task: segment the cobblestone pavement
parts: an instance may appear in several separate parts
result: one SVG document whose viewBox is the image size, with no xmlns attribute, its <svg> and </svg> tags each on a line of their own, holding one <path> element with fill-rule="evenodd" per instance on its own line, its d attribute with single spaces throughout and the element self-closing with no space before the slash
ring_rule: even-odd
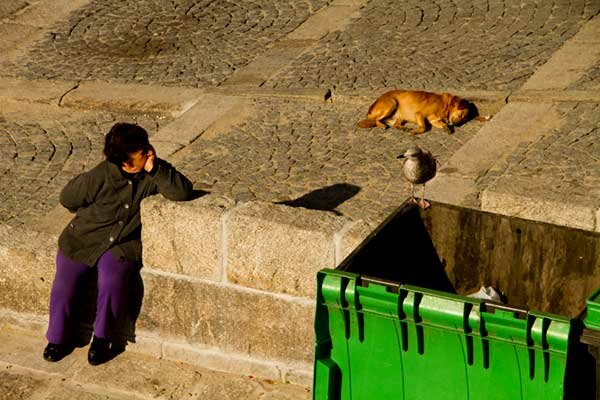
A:
<svg viewBox="0 0 600 400">
<path fill-rule="evenodd" d="M 26 7 L 28 4 L 27 2 L 20 0 L 12 0 L 8 1 L 0 3 L 0 19 L 8 18 L 16 12 Z"/>
<path fill-rule="evenodd" d="M 344 32 L 332 32 L 299 58 L 289 67 L 272 78 L 267 85 L 278 88 L 327 87 L 349 90 L 364 88 L 374 89 L 395 87 L 402 88 L 515 90 L 569 38 L 590 18 L 600 12 L 600 2 L 592 0 L 549 1 L 543 0 L 522 2 L 503 0 L 475 0 L 461 1 L 443 0 L 409 1 L 384 0 L 370 2 Z"/>
<path fill-rule="evenodd" d="M 600 11 L 600 3 L 586 0 L 554 2 L 478 1 L 398 2 L 379 0 L 367 2 L 345 30 L 332 32 L 266 83 L 284 93 L 294 94 L 296 89 L 336 85 L 337 89 L 367 89 L 376 94 L 379 87 L 400 86 L 420 88 L 515 89 L 588 19 Z M 449 136 L 435 129 L 415 138 L 397 130 L 360 130 L 354 125 L 371 103 L 327 103 L 263 98 L 254 101 L 252 116 L 246 122 L 226 128 L 215 137 L 200 138 L 176 155 L 176 164 L 197 183 L 212 185 L 209 190 L 241 200 L 258 199 L 333 210 L 357 220 L 378 221 L 406 197 L 409 187 L 400 177 L 400 164 L 394 157 L 414 141 L 430 151 L 443 163 L 478 131 L 482 124 L 472 121 Z M 192 86 L 216 85 L 330 2 L 324 0 L 267 2 L 263 1 L 227 2 L 194 1 L 124 2 L 114 1 L 91 1 L 53 29 L 46 40 L 36 44 L 14 69 L 2 72 L 28 78 L 98 80 Z M 69 178 L 100 160 L 102 135 L 117 118 L 130 118 L 106 112 L 67 124 L 58 122 L 42 126 L 36 121 L 0 119 L 2 169 L 0 217 L 10 224 L 23 224 L 56 206 L 59 189 Z M 598 79 L 597 65 L 571 86 L 578 90 L 594 88 Z M 21 0 L 10 0 L 0 10 L 7 17 L 28 5 Z M 591 113 L 578 114 L 586 105 L 568 111 L 590 127 L 598 122 Z M 563 162 L 558 152 L 533 159 L 553 164 Z M 525 177 L 533 171 L 555 171 L 530 161 L 531 168 L 520 170 Z M 159 122 L 149 119 L 138 121 L 152 133 Z M 508 164 L 494 174 L 510 176 L 515 168 Z M 598 163 L 587 164 L 595 172 Z M 588 136 L 597 139 L 597 130 Z M 590 176 L 582 184 L 592 183 Z"/>
<path fill-rule="evenodd" d="M 173 1 L 104 0 L 92 2 L 71 15 L 69 19 L 53 29 L 43 41 L 35 46 L 26 57 L 13 66 L 6 66 L 0 74 L 35 79 L 96 80 L 125 83 L 138 82 L 146 84 L 153 83 L 164 85 L 200 87 L 218 85 L 236 70 L 246 65 L 269 45 L 293 30 L 315 11 L 327 4 L 329 0 L 257 0 L 237 1 L 183 0 Z"/>
<path fill-rule="evenodd" d="M 104 135 L 116 121 L 135 121 L 146 127 L 150 134 L 154 133 L 161 123 L 166 120 L 158 117 L 136 116 L 101 112 L 87 113 L 74 118 L 66 116 L 52 121 L 30 121 L 12 116 L 4 118 L 0 111 L 0 199 L 0 220 L 11 225 L 18 225 L 28 223 L 46 213 L 58 204 L 58 197 L 61 189 L 72 177 L 96 165 L 102 158 Z"/>
<path fill-rule="evenodd" d="M 596 206 L 600 204 L 600 104 L 594 103 L 564 102 L 557 105 L 556 109 L 564 123 L 562 127 L 542 134 L 537 140 L 520 144 L 506 161 L 504 165 L 497 166 L 503 173 L 492 186 L 495 191 L 502 191 L 528 193 L 531 197 L 560 202 L 567 201 L 576 204 Z"/>
<path fill-rule="evenodd" d="M 481 124 L 474 121 L 456 129 L 452 136 L 442 130 L 434 129 L 418 136 L 411 136 L 402 130 L 362 129 L 356 127 L 357 116 L 365 114 L 367 106 L 309 101 L 257 99 L 253 107 L 256 111 L 251 118 L 214 138 L 207 139 L 202 137 L 178 155 L 180 169 L 193 180 L 213 184 L 211 191 L 225 194 L 240 201 L 257 199 L 274 202 L 281 201 L 316 209 L 333 210 L 356 220 L 361 219 L 374 223 L 381 220 L 402 202 L 410 189 L 401 176 L 401 162 L 395 158 L 413 142 L 431 151 L 441 163 L 476 133 Z"/>
<path fill-rule="evenodd" d="M 592 68 L 583 76 L 570 86 L 570 89 L 581 90 L 600 90 L 600 62 Z"/>
</svg>

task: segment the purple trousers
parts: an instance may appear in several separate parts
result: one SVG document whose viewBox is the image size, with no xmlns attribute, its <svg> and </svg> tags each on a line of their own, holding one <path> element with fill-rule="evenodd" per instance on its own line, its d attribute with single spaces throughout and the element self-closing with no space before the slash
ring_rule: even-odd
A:
<svg viewBox="0 0 600 400">
<path fill-rule="evenodd" d="M 140 267 L 140 263 L 117 260 L 109 250 L 101 256 L 96 265 L 98 272 L 98 291 L 96 313 L 94 324 L 94 335 L 100 338 L 110 339 L 116 323 L 127 308 L 127 286 L 128 278 Z M 85 273 L 89 271 L 90 266 L 66 258 L 59 250 L 56 259 L 56 273 L 50 297 L 49 325 L 46 335 L 47 341 L 57 344 L 67 344 L 72 337 L 74 324 L 74 302 L 78 287 Z"/>
</svg>

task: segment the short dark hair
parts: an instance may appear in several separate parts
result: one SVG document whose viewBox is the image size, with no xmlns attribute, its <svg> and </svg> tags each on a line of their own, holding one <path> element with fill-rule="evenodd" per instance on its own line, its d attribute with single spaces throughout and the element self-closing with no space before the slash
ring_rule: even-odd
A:
<svg viewBox="0 0 600 400">
<path fill-rule="evenodd" d="M 131 154 L 141 150 L 146 150 L 150 148 L 147 131 L 135 124 L 119 122 L 113 126 L 105 137 L 104 154 L 107 160 L 120 166 L 131 159 Z"/>
</svg>

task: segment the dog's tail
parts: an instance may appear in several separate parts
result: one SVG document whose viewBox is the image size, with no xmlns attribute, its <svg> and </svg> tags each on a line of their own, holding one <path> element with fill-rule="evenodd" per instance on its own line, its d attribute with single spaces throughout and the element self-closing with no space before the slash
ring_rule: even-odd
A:
<svg viewBox="0 0 600 400">
<path fill-rule="evenodd" d="M 369 128 L 377 126 L 376 125 L 376 120 L 368 117 L 358 122 L 358 126 L 361 128 Z"/>
</svg>

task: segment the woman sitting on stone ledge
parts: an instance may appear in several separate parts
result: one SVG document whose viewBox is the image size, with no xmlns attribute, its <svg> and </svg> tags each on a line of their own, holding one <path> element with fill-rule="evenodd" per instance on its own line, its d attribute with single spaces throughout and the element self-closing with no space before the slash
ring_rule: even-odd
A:
<svg viewBox="0 0 600 400">
<path fill-rule="evenodd" d="M 61 204 L 76 215 L 60 235 L 56 260 L 56 273 L 50 296 L 49 327 L 46 336 L 49 342 L 42 354 L 47 361 L 58 361 L 74 350 L 74 322 L 73 319 L 76 293 L 88 268 L 96 267 L 98 292 L 93 337 L 88 354 L 89 364 L 97 365 L 110 359 L 111 338 L 115 333 L 115 322 L 120 320 L 127 306 L 127 282 L 129 277 L 141 268 L 141 229 L 140 204 L 143 198 L 160 193 L 168 199 L 178 201 L 190 199 L 193 191 L 192 183 L 167 162 L 158 158 L 149 142 L 147 132 L 138 125 L 126 123 L 116 123 L 105 137 L 104 154 L 106 159 L 90 170 L 75 177 L 63 189 L 60 196 Z"/>
</svg>

